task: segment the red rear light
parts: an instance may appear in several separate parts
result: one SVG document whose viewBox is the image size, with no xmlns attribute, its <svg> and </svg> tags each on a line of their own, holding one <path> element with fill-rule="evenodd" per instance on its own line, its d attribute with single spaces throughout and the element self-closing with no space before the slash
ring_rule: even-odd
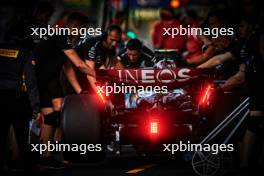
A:
<svg viewBox="0 0 264 176">
<path fill-rule="evenodd" d="M 141 120 L 140 125 L 140 130 L 138 131 L 139 135 L 140 135 L 147 140 L 148 140 L 152 143 L 158 142 L 160 140 L 165 138 L 169 135 L 169 131 L 172 123 L 170 123 L 170 119 L 168 115 L 162 112 L 150 113 L 149 111 L 148 114 L 144 113 L 142 115 L 144 116 L 139 120 Z"/>
<path fill-rule="evenodd" d="M 104 93 L 105 89 L 104 90 L 102 86 L 103 84 L 99 82 L 96 82 L 96 95 L 98 95 L 98 97 L 103 104 L 107 103 L 106 102 Z"/>
<path fill-rule="evenodd" d="M 211 94 L 211 90 L 212 86 L 211 85 L 207 85 L 205 88 L 204 92 L 202 92 L 200 102 L 199 100 L 199 105 L 206 105 L 210 102 L 209 101 Z"/>
<path fill-rule="evenodd" d="M 102 93 L 102 91 L 101 93 L 98 89 L 97 94 L 103 103 L 105 104 L 105 102 L 106 102 L 104 97 Z"/>
<path fill-rule="evenodd" d="M 150 133 L 153 134 L 158 134 L 158 122 L 156 121 L 151 121 L 150 124 Z"/>
</svg>

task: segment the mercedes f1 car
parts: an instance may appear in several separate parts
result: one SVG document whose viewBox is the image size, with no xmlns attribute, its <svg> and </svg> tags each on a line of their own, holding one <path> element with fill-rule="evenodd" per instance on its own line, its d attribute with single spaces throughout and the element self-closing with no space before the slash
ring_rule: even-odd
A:
<svg viewBox="0 0 264 176">
<path fill-rule="evenodd" d="M 76 152 L 69 152 L 65 153 L 65 158 L 72 161 L 82 161 L 103 159 L 107 150 L 107 146 L 111 146 L 115 153 L 122 154 L 122 145 L 131 143 L 135 150 L 139 152 L 151 153 L 160 151 L 163 143 L 175 143 L 178 141 L 190 141 L 194 142 L 201 139 L 205 134 L 207 130 L 207 121 L 211 106 L 211 95 L 213 87 L 209 77 L 200 70 L 195 68 L 159 67 L 157 68 L 133 69 L 115 70 L 117 69 L 98 71 L 97 75 L 102 89 L 95 94 L 91 94 L 71 95 L 66 97 L 63 108 L 63 118 L 62 122 L 64 134 L 64 143 L 71 144 L 101 144 L 103 150 L 96 152 L 89 152 L 85 155 L 81 155 Z M 112 93 L 106 92 L 107 86 L 112 86 L 117 85 L 122 87 L 129 86 L 134 86 L 144 88 L 151 86 L 166 86 L 166 91 L 158 93 L 154 91 L 142 91 L 134 93 L 130 93 L 119 91 L 122 93 Z M 112 107 L 106 106 L 107 102 L 111 102 Z"/>
</svg>

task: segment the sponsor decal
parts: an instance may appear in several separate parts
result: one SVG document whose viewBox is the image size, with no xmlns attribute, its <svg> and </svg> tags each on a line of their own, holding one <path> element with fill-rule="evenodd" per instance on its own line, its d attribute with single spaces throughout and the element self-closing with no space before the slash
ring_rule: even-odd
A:
<svg viewBox="0 0 264 176">
<path fill-rule="evenodd" d="M 0 56 L 12 58 L 17 58 L 18 56 L 19 50 L 7 49 L 0 49 Z"/>
</svg>

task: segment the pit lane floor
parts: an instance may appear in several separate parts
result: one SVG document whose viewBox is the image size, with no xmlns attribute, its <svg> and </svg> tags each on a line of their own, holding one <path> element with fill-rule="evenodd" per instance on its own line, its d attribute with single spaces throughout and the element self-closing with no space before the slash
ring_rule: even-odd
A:
<svg viewBox="0 0 264 176">
<path fill-rule="evenodd" d="M 134 175 L 137 176 L 171 176 L 175 175 L 180 176 L 198 176 L 193 170 L 191 163 L 183 160 L 182 156 L 168 156 L 170 155 L 162 156 L 157 156 L 149 157 L 137 156 L 135 152 L 130 146 L 124 148 L 124 155 L 118 157 L 114 156 L 108 156 L 104 162 L 93 164 L 77 164 L 69 163 L 68 167 L 64 169 L 58 170 L 43 170 L 33 174 L 33 175 L 44 176 L 124 176 Z M 242 172 L 238 169 L 232 168 L 223 175 L 226 176 L 242 176 Z M 20 172 L 22 173 L 10 173 L 5 176 L 17 176 L 32 175 L 32 174 L 26 173 Z M 249 174 L 244 173 L 245 176 Z M 3 175 L 0 173 L 1 176 Z"/>
</svg>

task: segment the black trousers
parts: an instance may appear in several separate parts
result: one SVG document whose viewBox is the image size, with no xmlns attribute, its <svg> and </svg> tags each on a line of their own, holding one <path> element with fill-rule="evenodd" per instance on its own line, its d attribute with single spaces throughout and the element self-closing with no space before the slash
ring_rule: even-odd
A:
<svg viewBox="0 0 264 176">
<path fill-rule="evenodd" d="M 30 104 L 26 95 L 19 95 L 15 92 L 4 91 L 0 91 L 0 110 L 1 108 L 0 115 L 0 167 L 4 166 L 5 162 L 6 150 L 8 148 L 7 144 L 7 140 L 11 123 L 13 126 L 14 130 L 19 150 L 20 156 L 24 163 L 28 163 L 30 161 L 29 152 L 28 138 L 29 126 L 29 121 L 32 116 L 32 111 L 30 107 Z"/>
</svg>

